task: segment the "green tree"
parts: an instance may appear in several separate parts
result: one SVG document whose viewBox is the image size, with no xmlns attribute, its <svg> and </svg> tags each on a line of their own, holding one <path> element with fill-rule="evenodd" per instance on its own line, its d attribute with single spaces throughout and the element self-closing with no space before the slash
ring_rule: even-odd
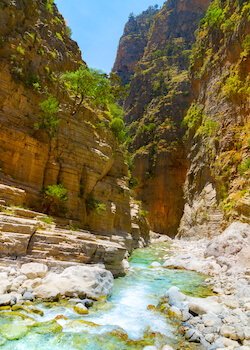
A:
<svg viewBox="0 0 250 350">
<path fill-rule="evenodd" d="M 43 183 L 43 188 L 44 186 L 45 180 L 45 176 L 52 153 L 52 139 L 56 136 L 58 127 L 60 122 L 60 118 L 58 116 L 59 108 L 59 104 L 55 97 L 51 96 L 48 96 L 50 97 L 40 104 L 40 109 L 39 122 L 34 124 L 35 129 L 40 129 L 45 131 L 48 136 L 49 140 L 49 144 L 48 157 L 45 166 L 44 170 Z"/>
<path fill-rule="evenodd" d="M 73 72 L 67 72 L 62 75 L 61 79 L 64 83 L 66 88 L 73 96 L 75 100 L 73 114 L 75 114 L 83 103 L 87 104 L 92 107 L 104 108 L 110 103 L 114 100 L 114 96 L 111 90 L 111 83 L 106 74 L 101 71 L 86 67 L 85 65 L 82 65 L 77 71 Z"/>
<path fill-rule="evenodd" d="M 110 127 L 113 133 L 118 140 L 118 141 L 122 143 L 124 140 L 125 136 L 124 127 L 124 123 L 122 119 L 118 117 L 115 117 L 110 123 Z"/>
<path fill-rule="evenodd" d="M 50 97 L 40 104 L 40 111 L 39 122 L 34 124 L 35 129 L 41 129 L 45 131 L 46 132 L 50 139 L 55 136 L 57 129 L 58 126 L 60 122 L 60 118 L 58 116 L 59 108 L 59 104 L 56 98 L 51 95 Z"/>
</svg>

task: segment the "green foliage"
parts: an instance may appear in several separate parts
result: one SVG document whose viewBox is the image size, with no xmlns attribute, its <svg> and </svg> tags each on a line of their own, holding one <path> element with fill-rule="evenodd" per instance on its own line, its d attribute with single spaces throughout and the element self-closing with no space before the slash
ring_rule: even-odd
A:
<svg viewBox="0 0 250 350">
<path fill-rule="evenodd" d="M 250 53 L 250 34 L 249 34 L 247 35 L 246 35 L 242 43 L 242 47 L 247 55 L 248 54 Z"/>
<path fill-rule="evenodd" d="M 132 189 L 136 188 L 139 183 L 138 179 L 136 177 L 132 177 L 132 175 L 129 180 L 129 188 Z"/>
<path fill-rule="evenodd" d="M 99 70 L 89 68 L 84 65 L 82 65 L 77 71 L 73 72 L 67 72 L 63 74 L 61 79 L 64 83 L 66 88 L 73 96 L 79 108 L 82 103 L 88 104 L 90 107 L 104 108 L 110 103 L 114 102 L 114 95 L 112 92 L 112 88 L 111 83 L 106 74 Z M 74 113 L 77 111 L 75 109 Z"/>
<path fill-rule="evenodd" d="M 40 81 L 39 77 L 38 75 L 34 73 L 34 71 L 29 69 L 29 70 L 25 72 L 24 81 L 25 79 L 25 83 L 28 87 L 29 86 L 33 87 L 35 83 L 39 83 Z"/>
<path fill-rule="evenodd" d="M 52 224 L 53 223 L 53 219 L 54 218 L 45 216 L 41 218 L 42 221 L 47 224 Z"/>
<path fill-rule="evenodd" d="M 216 1 L 214 1 L 211 5 L 208 10 L 205 18 L 205 22 L 211 27 L 215 28 L 219 28 L 220 25 L 223 19 L 223 11 L 216 3 Z"/>
<path fill-rule="evenodd" d="M 46 1 L 45 5 L 48 10 L 52 15 L 53 13 L 53 8 L 54 0 L 46 0 Z"/>
<path fill-rule="evenodd" d="M 79 231 L 80 229 L 79 225 L 75 224 L 73 224 L 72 226 L 71 224 L 70 230 L 73 231 Z"/>
<path fill-rule="evenodd" d="M 245 159 L 239 166 L 238 169 L 241 175 L 242 175 L 247 171 L 250 169 L 250 158 Z"/>
<path fill-rule="evenodd" d="M 199 126 L 203 118 L 203 106 L 199 106 L 195 104 L 192 104 L 182 122 L 182 127 L 186 127 L 188 129 L 194 129 Z"/>
<path fill-rule="evenodd" d="M 70 27 L 66 25 L 65 32 L 66 36 L 67 35 L 70 39 L 72 35 L 72 31 Z"/>
<path fill-rule="evenodd" d="M 122 119 L 123 117 L 124 112 L 122 108 L 116 103 L 110 103 L 108 106 L 109 111 L 111 116 L 111 118 L 118 118 Z"/>
<path fill-rule="evenodd" d="M 59 106 L 58 102 L 55 97 L 51 96 L 43 102 L 40 105 L 40 110 L 39 123 L 34 124 L 35 129 L 43 129 L 47 133 L 50 138 L 55 136 L 57 128 L 60 122 L 60 120 L 58 116 L 57 115 L 59 111 Z"/>
<path fill-rule="evenodd" d="M 242 78 L 239 73 L 239 72 L 236 67 L 234 67 L 230 74 L 230 75 L 227 79 L 223 89 L 224 92 L 227 97 L 234 100 L 238 100 L 238 102 L 243 102 L 248 100 L 250 96 L 250 76 L 248 75 L 246 79 Z"/>
<path fill-rule="evenodd" d="M 199 135 L 208 136 L 212 136 L 215 132 L 218 126 L 218 123 L 214 121 L 210 118 L 206 117 L 203 121 L 196 134 Z"/>
<path fill-rule="evenodd" d="M 43 192 L 43 210 L 47 213 L 53 215 L 57 215 L 61 213 L 65 212 L 65 204 L 68 199 L 67 194 L 67 189 L 61 184 L 57 184 L 59 185 L 51 185 L 46 188 Z"/>
<path fill-rule="evenodd" d="M 62 35 L 60 33 L 56 32 L 56 36 L 62 41 L 63 41 Z"/>
<path fill-rule="evenodd" d="M 19 44 L 16 49 L 16 50 L 19 54 L 24 55 L 25 53 L 25 49 Z"/>
<path fill-rule="evenodd" d="M 143 217 L 147 217 L 148 215 L 148 211 L 146 210 L 140 209 L 139 211 L 139 215 Z"/>
<path fill-rule="evenodd" d="M 124 140 L 125 136 L 124 127 L 124 123 L 122 119 L 118 117 L 115 117 L 110 123 L 110 127 L 113 133 L 118 140 L 118 141 L 122 143 Z"/>
<path fill-rule="evenodd" d="M 106 204 L 98 201 L 93 198 L 92 194 L 90 194 L 86 199 L 86 208 L 88 215 L 92 213 L 94 213 L 94 215 L 101 216 L 103 216 L 105 211 L 106 211 Z"/>
</svg>

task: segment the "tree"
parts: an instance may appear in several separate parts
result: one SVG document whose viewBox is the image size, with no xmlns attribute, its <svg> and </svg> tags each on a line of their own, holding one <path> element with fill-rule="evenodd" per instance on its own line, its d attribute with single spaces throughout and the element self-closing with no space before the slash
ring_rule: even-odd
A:
<svg viewBox="0 0 250 350">
<path fill-rule="evenodd" d="M 92 107 L 103 108 L 109 103 L 113 101 L 114 97 L 111 91 L 111 84 L 109 79 L 107 75 L 101 71 L 86 67 L 85 65 L 82 65 L 77 71 L 73 72 L 67 72 L 62 75 L 61 79 L 64 83 L 66 88 L 73 96 L 75 100 L 73 115 L 77 112 L 82 104 L 85 103 Z"/>
<path fill-rule="evenodd" d="M 40 111 L 39 122 L 34 124 L 35 129 L 41 129 L 45 131 L 48 136 L 49 140 L 49 144 L 48 157 L 45 166 L 44 170 L 43 183 L 43 187 L 44 189 L 45 177 L 45 176 L 52 153 L 52 139 L 56 136 L 58 127 L 60 122 L 60 118 L 58 116 L 59 108 L 59 104 L 56 98 L 51 95 L 50 97 L 40 104 Z"/>
</svg>

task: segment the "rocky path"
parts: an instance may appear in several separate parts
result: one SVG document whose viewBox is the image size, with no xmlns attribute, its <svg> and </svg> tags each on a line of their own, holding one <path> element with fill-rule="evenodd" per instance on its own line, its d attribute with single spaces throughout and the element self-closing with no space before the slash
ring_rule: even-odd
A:
<svg viewBox="0 0 250 350">
<path fill-rule="evenodd" d="M 164 294 L 160 301 L 161 309 L 164 312 L 181 319 L 183 322 L 180 328 L 180 332 L 191 342 L 201 343 L 204 348 L 211 350 L 217 349 L 240 350 L 250 350 L 250 225 L 236 222 L 228 227 L 222 234 L 209 241 L 208 240 L 190 241 L 173 241 L 171 248 L 172 257 L 166 256 L 166 260 L 163 266 L 169 268 L 181 268 L 204 273 L 210 276 L 206 280 L 207 284 L 212 286 L 215 296 L 205 298 L 194 298 L 184 295 L 177 287 L 173 287 Z"/>
</svg>

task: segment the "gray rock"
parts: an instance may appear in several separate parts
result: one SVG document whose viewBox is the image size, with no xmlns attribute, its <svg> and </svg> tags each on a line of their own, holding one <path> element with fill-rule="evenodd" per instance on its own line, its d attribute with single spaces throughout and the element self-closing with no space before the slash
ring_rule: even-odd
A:
<svg viewBox="0 0 250 350">
<path fill-rule="evenodd" d="M 209 242 L 204 253 L 205 257 L 212 256 L 218 257 L 221 256 L 228 256 L 240 252 L 243 247 L 250 244 L 250 226 L 246 223 L 234 222 L 221 234 L 213 239 Z"/>
<path fill-rule="evenodd" d="M 54 300 L 61 296 L 76 297 L 83 298 L 86 296 L 92 299 L 97 299 L 102 296 L 108 296 L 111 292 L 113 285 L 113 276 L 110 271 L 94 266 L 88 266 L 77 265 L 66 268 L 61 274 L 50 273 L 43 279 L 42 284 L 35 288 L 33 292 L 36 297 L 48 300 Z"/>
<path fill-rule="evenodd" d="M 206 334 L 205 339 L 207 342 L 212 343 L 213 343 L 215 339 L 215 335 L 211 333 L 210 334 Z"/>
<path fill-rule="evenodd" d="M 11 296 L 11 303 L 9 304 L 14 305 L 17 303 L 17 297 L 15 296 Z"/>
<path fill-rule="evenodd" d="M 23 294 L 23 300 L 28 301 L 33 301 L 34 299 L 34 297 L 32 293 L 27 291 Z"/>
<path fill-rule="evenodd" d="M 169 305 L 178 307 L 180 309 L 187 309 L 186 304 L 188 303 L 186 302 L 187 298 L 186 295 L 183 294 L 178 287 L 174 286 L 173 285 L 164 295 L 164 297 L 167 298 Z"/>
</svg>

